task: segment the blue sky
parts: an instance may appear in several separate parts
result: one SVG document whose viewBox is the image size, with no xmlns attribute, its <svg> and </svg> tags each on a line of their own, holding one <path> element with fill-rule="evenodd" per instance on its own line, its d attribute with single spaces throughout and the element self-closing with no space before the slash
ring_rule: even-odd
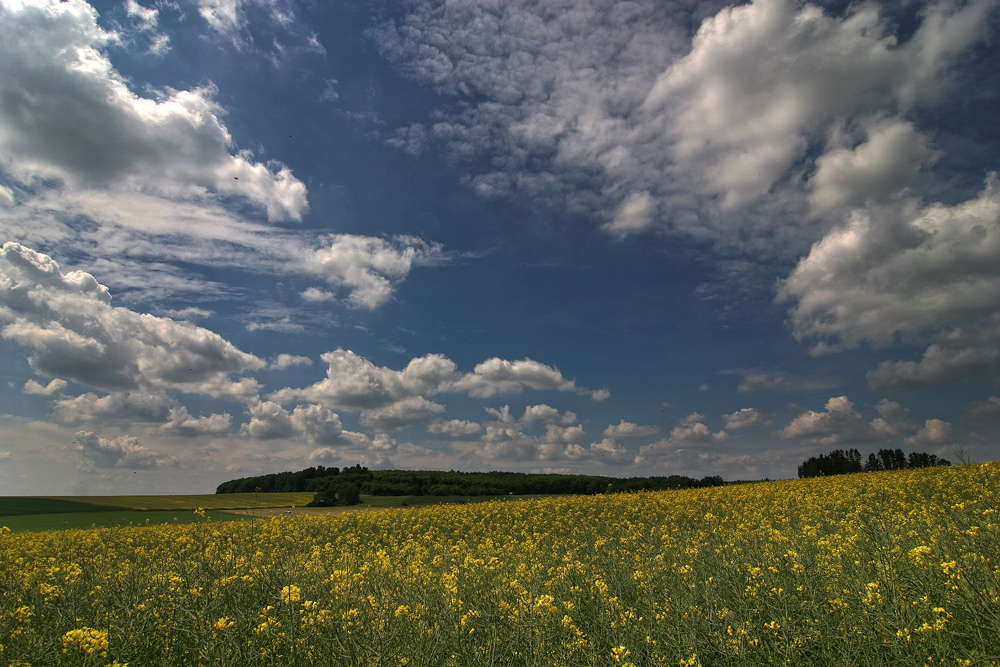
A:
<svg viewBox="0 0 1000 667">
<path fill-rule="evenodd" d="M 736 479 L 792 477 L 802 459 L 836 448 L 896 448 L 991 461 L 1000 455 L 1000 130 L 1000 14 L 996 0 L 808 4 L 784 0 L 750 2 L 384 2 L 0 0 L 0 356 L 0 494 L 207 492 L 226 479 L 317 465 L 583 473 L 619 476 L 678 474 Z"/>
</svg>

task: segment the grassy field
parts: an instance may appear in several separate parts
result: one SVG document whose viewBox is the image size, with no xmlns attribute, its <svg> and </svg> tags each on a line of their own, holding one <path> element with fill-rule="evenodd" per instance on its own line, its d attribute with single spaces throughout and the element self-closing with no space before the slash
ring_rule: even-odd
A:
<svg viewBox="0 0 1000 667">
<path fill-rule="evenodd" d="M 218 520 L 232 520 L 249 516 L 279 516 L 294 508 L 294 514 L 322 514 L 371 509 L 456 503 L 483 502 L 500 499 L 527 499 L 541 496 L 489 496 L 470 498 L 463 496 L 362 496 L 362 504 L 350 507 L 320 508 L 304 508 L 314 495 L 309 493 L 137 496 L 23 497 L 0 497 L 0 523 L 14 532 L 56 530 L 70 528 L 90 528 L 151 525 L 167 523 L 190 523 L 194 521 L 194 510 L 202 509 Z"/>
<path fill-rule="evenodd" d="M 166 524 L 180 525 L 194 523 L 203 519 L 192 511 L 169 511 L 159 510 L 137 511 L 99 511 L 9 516 L 0 516 L 0 525 L 6 526 L 13 532 L 32 532 L 73 529 L 151 526 Z M 206 516 L 218 521 L 228 521 L 246 518 L 226 511 L 205 511 Z"/>
<path fill-rule="evenodd" d="M 0 665 L 232 665 L 244 667 L 403 665 L 426 667 L 546 666 L 583 667 L 841 665 L 919 667 L 1000 665 L 1000 464 L 983 464 L 662 492 L 412 507 L 393 510 L 255 519 L 237 523 L 196 516 L 193 524 L 0 534 Z"/>
<path fill-rule="evenodd" d="M 0 516 L 27 513 L 15 510 L 21 505 L 33 502 L 60 503 L 71 503 L 78 509 L 50 510 L 46 514 L 62 511 L 93 511 L 115 509 L 142 510 L 155 510 L 236 509 L 260 507 L 281 507 L 302 506 L 312 501 L 313 493 L 243 493 L 238 494 L 107 496 L 79 496 L 26 498 L 18 497 L 0 497 Z"/>
<path fill-rule="evenodd" d="M 67 498 L 41 497 L 0 497 L 0 517 L 42 514 L 49 514 L 74 512 L 105 512 L 119 508 L 109 505 L 104 505 L 89 503 Z"/>
</svg>

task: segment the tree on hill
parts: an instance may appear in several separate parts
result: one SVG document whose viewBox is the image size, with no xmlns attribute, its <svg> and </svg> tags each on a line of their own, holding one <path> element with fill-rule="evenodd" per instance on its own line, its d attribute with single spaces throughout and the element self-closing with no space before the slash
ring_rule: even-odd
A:
<svg viewBox="0 0 1000 667">
<path fill-rule="evenodd" d="M 334 486 L 331 486 L 324 490 L 316 493 L 312 501 L 306 506 L 318 507 L 341 506 L 352 506 L 360 503 L 360 489 L 358 485 L 352 482 L 345 482 Z"/>
<path fill-rule="evenodd" d="M 903 470 L 944 465 L 951 465 L 949 461 L 932 454 L 913 452 L 907 456 L 900 448 L 894 449 L 881 449 L 876 453 L 870 453 L 862 466 L 861 456 L 857 449 L 843 450 L 833 450 L 828 454 L 811 457 L 798 466 L 798 474 L 800 478 L 841 474 L 890 470 Z"/>
</svg>

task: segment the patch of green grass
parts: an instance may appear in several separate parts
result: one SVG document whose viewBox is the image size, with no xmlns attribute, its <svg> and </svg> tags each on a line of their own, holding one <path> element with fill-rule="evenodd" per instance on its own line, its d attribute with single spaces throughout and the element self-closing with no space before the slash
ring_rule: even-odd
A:
<svg viewBox="0 0 1000 667">
<path fill-rule="evenodd" d="M 66 499 L 45 497 L 0 497 L 0 516 L 13 516 L 75 512 L 84 512 L 107 511 L 118 508 L 110 504 L 103 506 Z"/>
<path fill-rule="evenodd" d="M 199 508 L 208 510 L 303 506 L 312 500 L 314 493 L 238 493 L 231 494 L 158 495 L 138 496 L 75 496 L 38 498 L 42 500 L 56 500 L 96 506 L 103 510 L 122 508 L 134 510 L 193 510 Z"/>
<path fill-rule="evenodd" d="M 221 521 L 243 520 L 249 517 L 218 511 L 205 511 L 205 518 L 190 512 L 166 511 L 103 511 L 99 510 L 88 512 L 73 512 L 0 517 L 0 525 L 8 527 L 13 532 L 34 532 L 71 529 L 81 529 L 169 524 L 179 525 L 203 522 L 208 520 Z"/>
</svg>

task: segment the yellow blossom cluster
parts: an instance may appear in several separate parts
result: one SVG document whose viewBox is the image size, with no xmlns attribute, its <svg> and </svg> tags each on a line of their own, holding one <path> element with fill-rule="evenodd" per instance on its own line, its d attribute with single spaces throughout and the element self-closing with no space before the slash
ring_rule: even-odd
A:
<svg viewBox="0 0 1000 667">
<path fill-rule="evenodd" d="M 0 665 L 238 665 L 249 667 L 316 665 L 564 666 L 829 665 L 833 664 L 1000 665 L 1000 524 L 997 520 L 1000 465 L 988 464 L 724 486 L 706 489 L 403 508 L 382 511 L 183 525 L 5 534 L 0 542 Z"/>
</svg>

